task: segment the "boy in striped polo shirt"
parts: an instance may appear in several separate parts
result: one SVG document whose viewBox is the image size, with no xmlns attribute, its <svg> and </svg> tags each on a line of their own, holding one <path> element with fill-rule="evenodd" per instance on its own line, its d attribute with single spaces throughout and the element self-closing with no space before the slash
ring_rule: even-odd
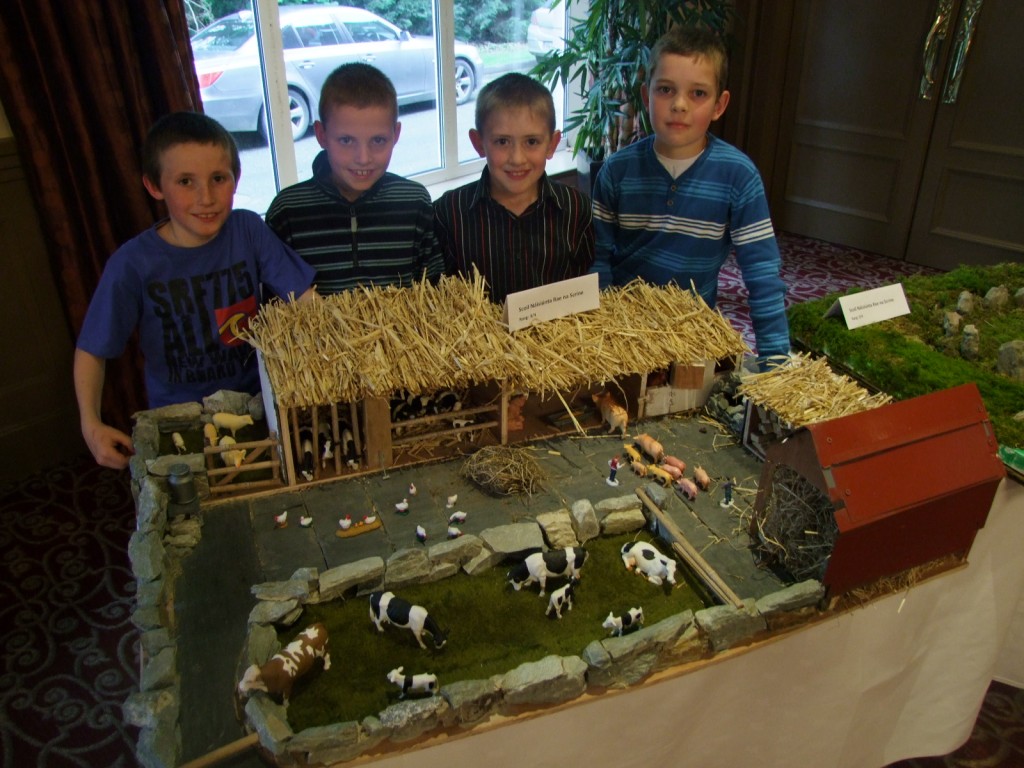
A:
<svg viewBox="0 0 1024 768">
<path fill-rule="evenodd" d="M 781 261 L 761 178 L 752 161 L 744 153 L 708 132 L 709 124 L 723 115 L 731 95 L 724 88 L 727 76 L 727 52 L 721 40 L 711 32 L 678 26 L 664 35 L 652 49 L 648 80 L 641 88 L 654 134 L 610 155 L 598 173 L 593 194 L 596 252 L 594 268 L 602 286 L 623 285 L 638 277 L 654 284 L 694 285 L 709 306 L 715 307 L 718 274 L 731 249 L 735 251 L 747 290 L 759 361 L 763 367 L 769 358 L 787 356 L 791 347 L 785 309 L 786 288 L 780 276 Z"/>
<path fill-rule="evenodd" d="M 586 274 L 593 262 L 593 241 L 592 212 L 589 200 L 576 189 L 548 179 L 545 168 L 560 141 L 551 92 L 537 81 L 520 73 L 507 73 L 488 84 L 478 93 L 474 127 L 469 133 L 473 147 L 488 162 L 479 180 L 445 193 L 435 203 L 435 228 L 448 273 L 468 276 L 477 268 L 486 282 L 492 302 L 501 303 L 511 293 Z"/>
<path fill-rule="evenodd" d="M 395 88 L 389 78 L 374 66 L 359 62 L 342 65 L 328 76 L 321 90 L 318 119 L 313 126 L 322 151 L 313 159 L 313 177 L 280 191 L 265 215 L 270 228 L 317 270 L 316 281 L 320 294 L 335 293 L 362 285 L 408 285 L 424 276 L 434 281 L 444 270 L 433 228 L 433 210 L 430 195 L 422 184 L 387 171 L 401 129 Z"/>
</svg>

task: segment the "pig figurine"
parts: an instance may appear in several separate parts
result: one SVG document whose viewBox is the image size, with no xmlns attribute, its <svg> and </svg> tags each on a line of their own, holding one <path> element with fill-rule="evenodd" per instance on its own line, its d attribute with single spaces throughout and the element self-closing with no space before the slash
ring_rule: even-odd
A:
<svg viewBox="0 0 1024 768">
<path fill-rule="evenodd" d="M 694 481 L 699 488 L 704 491 L 707 491 L 710 486 L 710 478 L 706 471 L 699 465 L 693 469 L 693 477 Z"/>
<path fill-rule="evenodd" d="M 661 461 L 665 454 L 663 447 L 660 443 L 649 435 L 645 433 L 636 436 L 635 443 L 640 446 L 641 450 L 649 456 L 656 462 Z"/>
<path fill-rule="evenodd" d="M 608 433 L 612 433 L 617 429 L 621 429 L 621 435 L 625 437 L 628 421 L 628 415 L 626 409 L 616 403 L 610 392 L 605 391 L 599 394 L 592 395 L 592 399 L 595 405 L 599 408 L 603 423 L 608 423 L 609 426 Z"/>
<path fill-rule="evenodd" d="M 689 500 L 695 500 L 697 495 L 697 485 L 691 480 L 684 477 L 674 482 L 674 486 Z"/>
</svg>

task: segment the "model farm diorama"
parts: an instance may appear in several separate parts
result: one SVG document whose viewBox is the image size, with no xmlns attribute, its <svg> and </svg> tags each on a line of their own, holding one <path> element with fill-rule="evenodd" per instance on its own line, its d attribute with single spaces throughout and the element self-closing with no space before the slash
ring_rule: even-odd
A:
<svg viewBox="0 0 1024 768">
<path fill-rule="evenodd" d="M 728 323 L 689 291 L 636 284 L 602 293 L 600 309 L 509 332 L 479 282 L 444 277 L 438 285 L 359 290 L 308 302 L 267 306 L 250 329 L 250 342 L 260 353 L 264 376 L 263 415 L 238 401 L 233 412 L 179 414 L 160 426 L 175 456 L 202 439 L 203 451 L 190 463 L 204 497 L 216 499 L 308 486 L 457 458 L 478 465 L 463 474 L 490 494 L 530 492 L 529 457 L 515 459 L 516 446 L 562 434 L 601 435 L 606 487 L 617 487 L 623 471 L 642 479 L 639 512 L 617 530 L 585 503 L 555 523 L 538 520 L 526 543 L 501 551 L 489 540 L 463 535 L 456 494 L 449 497 L 448 542 L 421 551 L 429 576 L 392 585 L 391 560 L 332 574 L 295 575 L 307 587 L 289 611 L 251 625 L 238 685 L 248 721 L 267 750 L 311 765 L 336 763 L 439 728 L 470 727 L 496 714 L 570 700 L 585 691 L 634 684 L 661 669 L 699 659 L 803 620 L 854 588 L 946 556 L 963 562 L 1004 471 L 977 391 L 942 393 L 942 403 L 896 404 L 830 369 L 825 360 L 796 355 L 778 370 L 738 377 L 746 345 Z M 787 619 L 735 592 L 665 511 L 673 498 L 691 507 L 698 494 L 716 493 L 715 505 L 728 512 L 741 489 L 754 501 L 749 516 L 740 518 L 752 565 L 782 574 L 781 585 L 801 583 Z M 756 489 L 716 467 L 690 466 L 635 423 L 676 413 L 694 418 L 725 379 L 733 380 L 728 399 L 747 411 L 736 438 L 765 463 Z M 329 635 L 350 634 L 371 627 L 360 642 L 382 645 L 371 658 L 378 690 L 395 692 L 386 712 L 345 712 L 325 736 L 315 706 L 302 708 L 306 730 L 293 734 L 285 706 L 296 693 L 317 691 L 315 670 L 330 669 Z M 524 645 L 534 623 L 539 635 L 556 635 L 583 591 L 604 595 L 586 650 L 558 645 L 501 677 L 471 650 L 482 624 L 516 625 Z M 903 482 L 905 493 L 882 493 L 878 504 L 864 506 L 862 498 L 902 481 L 931 439 L 968 446 L 971 462 L 947 462 L 940 487 Z M 484 672 L 449 686 L 437 667 L 454 645 Z M 893 529 L 924 531 L 938 515 L 953 533 L 916 548 L 891 539 Z M 544 601 L 535 608 L 494 607 L 494 589 L 530 590 L 534 585 Z M 358 536 L 380 527 L 377 514 L 337 519 L 337 537 Z M 416 504 L 417 487 L 412 483 L 386 514 L 402 517 Z M 743 623 L 740 639 L 724 640 L 714 625 L 722 608 L 732 631 Z M 436 605 L 448 616 L 478 613 L 455 628 L 436 621 Z M 920 416 L 937 408 L 952 415 L 936 424 Z M 621 587 L 614 569 L 644 576 Z M 689 582 L 698 597 L 672 603 L 682 593 Z M 285 725 L 284 742 L 271 735 L 276 721 Z M 310 524 L 282 515 L 276 525 Z M 416 537 L 425 546 L 428 532 L 417 524 Z M 880 428 L 891 435 L 870 448 Z M 636 672 L 637 653 L 650 657 Z M 508 649 L 504 633 L 493 644 Z M 512 478 L 499 472 L 514 463 Z"/>
</svg>

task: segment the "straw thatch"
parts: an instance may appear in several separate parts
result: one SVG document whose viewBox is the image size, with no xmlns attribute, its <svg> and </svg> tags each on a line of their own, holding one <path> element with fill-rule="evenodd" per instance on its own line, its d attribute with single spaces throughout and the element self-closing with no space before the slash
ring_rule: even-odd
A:
<svg viewBox="0 0 1024 768">
<path fill-rule="evenodd" d="M 780 418 L 796 428 L 872 409 L 890 403 L 892 398 L 884 393 L 872 394 L 848 377 L 834 372 L 825 358 L 813 358 L 808 355 L 794 354 L 787 362 L 764 373 L 748 376 L 737 390 L 740 394 L 776 413 Z"/>
<path fill-rule="evenodd" d="M 493 381 L 503 382 L 511 390 L 544 393 L 610 380 L 619 375 L 650 372 L 676 362 L 695 364 L 732 357 L 748 350 L 739 333 L 692 292 L 675 287 L 655 287 L 638 281 L 624 287 L 602 292 L 600 309 L 554 320 L 511 333 L 501 319 L 501 307 L 490 303 L 481 277 L 470 280 L 446 276 L 435 286 L 422 281 L 409 288 L 370 287 L 296 303 L 271 302 L 252 322 L 247 340 L 262 352 L 278 405 L 287 408 L 357 401 L 371 396 L 388 397 L 401 390 L 421 394 Z"/>
</svg>

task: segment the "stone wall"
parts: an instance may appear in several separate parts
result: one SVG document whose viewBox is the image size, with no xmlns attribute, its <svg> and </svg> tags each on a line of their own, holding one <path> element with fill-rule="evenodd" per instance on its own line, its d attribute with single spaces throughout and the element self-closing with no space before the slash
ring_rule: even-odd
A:
<svg viewBox="0 0 1024 768">
<path fill-rule="evenodd" d="M 363 720 L 310 728 L 295 734 L 287 722 L 287 708 L 258 692 L 245 705 L 246 722 L 279 765 L 328 765 L 349 760 L 387 741 L 402 744 L 438 729 L 468 729 L 495 715 L 507 715 L 576 699 L 584 693 L 637 685 L 658 671 L 705 659 L 730 648 L 746 645 L 815 615 L 825 592 L 822 584 L 810 580 L 755 601 L 747 600 L 742 607 L 716 606 L 694 612 L 689 610 L 624 636 L 593 641 L 576 656 L 549 656 L 490 678 L 443 685 L 437 696 L 399 702 Z M 615 535 L 652 526 L 635 494 L 592 503 L 581 499 L 570 508 L 539 514 L 535 522 L 502 525 L 425 548 L 399 550 L 387 558 L 373 557 L 327 570 L 301 569 L 285 581 L 253 586 L 257 602 L 249 615 L 247 639 L 237 678 L 250 663 L 261 664 L 280 649 L 276 627 L 296 624 L 307 604 L 447 578 L 461 570 L 471 575 L 503 562 L 509 554 L 533 548 L 575 546 L 600 535 Z M 140 691 L 125 701 L 125 721 L 141 729 L 136 756 L 145 768 L 170 768 L 181 760 L 181 737 L 178 721 L 180 692 L 171 604 L 174 578 L 180 560 L 200 541 L 201 517 L 182 515 L 169 500 L 164 477 L 146 476 L 138 486 L 138 528 L 128 548 L 138 584 L 138 604 L 133 620 L 142 633 L 142 669 Z M 655 503 L 664 500 L 662 489 L 649 484 L 645 490 Z"/>
</svg>

